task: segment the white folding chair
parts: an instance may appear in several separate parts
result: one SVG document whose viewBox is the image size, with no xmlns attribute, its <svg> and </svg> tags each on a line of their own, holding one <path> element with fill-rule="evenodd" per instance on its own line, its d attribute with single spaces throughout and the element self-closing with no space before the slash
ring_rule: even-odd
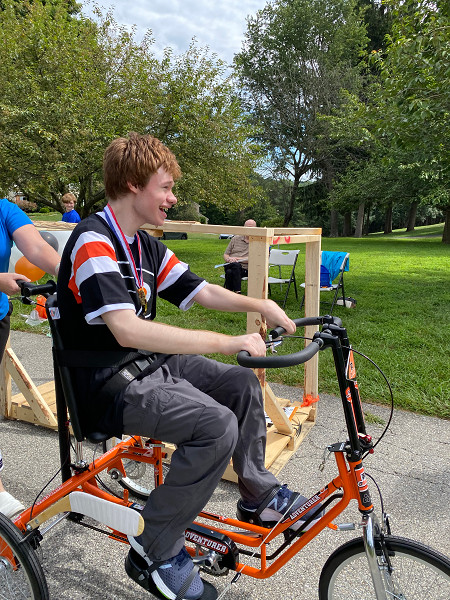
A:
<svg viewBox="0 0 450 600">
<path fill-rule="evenodd" d="M 293 284 L 297 300 L 298 296 L 295 274 L 295 268 L 299 252 L 299 250 L 284 250 L 271 248 L 269 255 L 269 268 L 275 266 L 279 268 L 279 277 L 268 277 L 268 284 L 269 294 L 271 297 L 271 285 L 274 284 L 281 284 L 279 285 L 287 284 L 287 288 L 282 306 L 283 308 L 285 307 L 291 284 Z M 291 267 L 291 269 L 289 277 L 282 277 L 282 267 Z"/>
</svg>

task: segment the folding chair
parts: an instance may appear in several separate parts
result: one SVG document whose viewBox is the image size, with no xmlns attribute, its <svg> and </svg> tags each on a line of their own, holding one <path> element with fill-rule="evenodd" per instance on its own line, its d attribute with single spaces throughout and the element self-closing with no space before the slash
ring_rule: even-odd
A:
<svg viewBox="0 0 450 600">
<path fill-rule="evenodd" d="M 338 299 L 339 290 L 342 290 L 342 296 L 344 307 L 345 305 L 344 276 L 344 272 L 349 270 L 349 253 L 344 252 L 322 251 L 321 254 L 320 279 L 320 292 L 334 292 L 334 296 L 331 305 L 330 314 L 332 314 L 333 309 Z M 303 297 L 300 308 L 304 306 L 305 294 Z M 339 276 L 337 283 L 332 282 Z M 302 283 L 300 287 L 305 288 L 305 283 Z"/>
<path fill-rule="evenodd" d="M 299 250 L 284 250 L 271 248 L 269 255 L 269 268 L 275 266 L 279 267 L 279 277 L 268 277 L 268 284 L 269 294 L 271 297 L 271 284 L 278 284 L 282 287 L 283 284 L 287 284 L 287 288 L 282 306 L 284 310 L 291 285 L 293 283 L 296 297 L 298 300 L 298 295 L 295 274 L 295 268 L 299 252 Z M 289 277 L 282 277 L 282 267 L 288 267 L 286 266 L 292 267 Z"/>
</svg>

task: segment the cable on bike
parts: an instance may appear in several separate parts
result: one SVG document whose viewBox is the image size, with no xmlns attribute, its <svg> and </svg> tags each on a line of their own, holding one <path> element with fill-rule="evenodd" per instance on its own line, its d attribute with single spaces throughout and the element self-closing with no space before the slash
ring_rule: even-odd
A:
<svg viewBox="0 0 450 600">
<path fill-rule="evenodd" d="M 45 485 L 39 492 L 36 497 L 32 504 L 30 511 L 30 515 L 29 520 L 30 522 L 32 519 L 33 511 L 36 504 L 39 498 L 45 490 L 60 473 L 61 472 L 63 468 L 70 460 L 70 450 L 69 452 L 65 459 L 63 463 L 57 471 Z"/>
<path fill-rule="evenodd" d="M 380 367 L 371 359 L 360 351 L 356 350 L 352 347 L 348 346 L 341 346 L 344 348 L 351 350 L 371 363 L 380 373 L 383 377 L 388 387 L 390 395 L 391 402 L 390 407 L 390 414 L 386 425 L 383 431 L 377 441 L 373 444 L 372 450 L 374 450 L 382 439 L 388 430 L 390 426 L 393 417 L 394 407 L 394 401 L 393 392 L 389 381 L 384 373 Z M 363 460 L 368 456 L 369 452 L 368 450 L 362 457 Z"/>
</svg>

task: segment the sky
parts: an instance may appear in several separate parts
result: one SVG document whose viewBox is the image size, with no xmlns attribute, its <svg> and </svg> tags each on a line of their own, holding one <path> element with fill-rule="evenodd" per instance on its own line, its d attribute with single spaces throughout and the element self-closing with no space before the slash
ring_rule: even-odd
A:
<svg viewBox="0 0 450 600">
<path fill-rule="evenodd" d="M 96 0 L 97 5 L 105 9 L 114 8 L 114 17 L 117 23 L 128 26 L 136 25 L 138 40 L 150 28 L 155 39 L 154 52 L 159 55 L 164 47 L 172 47 L 175 54 L 180 54 L 187 50 L 193 37 L 196 38 L 200 47 L 206 46 L 221 59 L 230 64 L 235 53 L 240 52 L 246 28 L 246 15 L 255 15 L 257 11 L 265 6 L 267 0 Z M 90 0 L 81 0 L 83 7 L 82 12 L 87 16 L 92 16 L 92 7 L 94 3 Z"/>
</svg>

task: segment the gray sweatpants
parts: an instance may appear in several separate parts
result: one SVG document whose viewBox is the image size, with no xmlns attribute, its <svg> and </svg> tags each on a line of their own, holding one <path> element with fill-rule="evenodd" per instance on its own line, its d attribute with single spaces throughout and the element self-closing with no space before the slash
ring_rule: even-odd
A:
<svg viewBox="0 0 450 600">
<path fill-rule="evenodd" d="M 170 468 L 163 484 L 152 492 L 142 513 L 146 526 L 140 539 L 151 560 L 164 560 L 178 554 L 184 543 L 184 531 L 204 507 L 215 489 L 231 457 L 234 469 L 238 476 L 240 496 L 247 503 L 258 505 L 279 482 L 264 466 L 266 438 L 266 428 L 260 384 L 251 370 L 237 366 L 223 364 L 198 355 L 176 355 L 169 358 L 161 368 L 141 381 L 134 381 L 126 388 L 123 418 L 124 434 L 149 436 L 178 446 L 172 456 Z"/>
</svg>

